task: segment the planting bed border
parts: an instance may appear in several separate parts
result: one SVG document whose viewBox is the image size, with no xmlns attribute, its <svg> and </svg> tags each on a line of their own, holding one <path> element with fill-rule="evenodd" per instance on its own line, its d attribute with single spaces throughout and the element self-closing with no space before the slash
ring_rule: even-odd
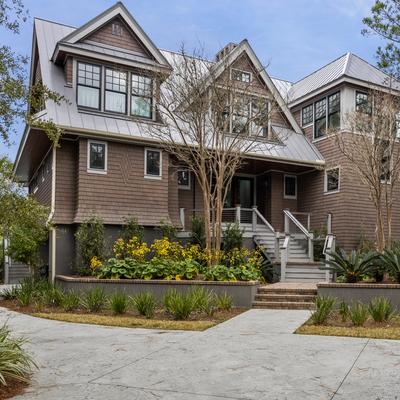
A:
<svg viewBox="0 0 400 400">
<path fill-rule="evenodd" d="M 347 283 L 317 283 L 318 295 L 327 296 L 332 296 L 344 301 L 348 304 L 354 301 L 359 301 L 363 303 L 367 303 L 375 297 L 384 297 L 390 300 L 395 307 L 400 311 L 400 284 L 368 283 L 357 283 L 353 284 Z"/>
<path fill-rule="evenodd" d="M 57 275 L 55 278 L 58 285 L 63 289 L 70 291 L 82 292 L 90 290 L 94 288 L 101 288 L 108 294 L 120 291 L 124 292 L 129 295 L 135 295 L 141 292 L 152 292 L 160 302 L 169 289 L 175 289 L 179 291 L 186 291 L 196 286 L 212 291 L 219 295 L 226 293 L 232 297 L 234 306 L 250 308 L 255 297 L 260 282 L 256 281 L 219 282 L 215 281 L 185 280 L 178 281 L 172 280 L 146 280 L 124 279 L 100 279 L 88 277 L 75 277 L 71 276 Z"/>
</svg>

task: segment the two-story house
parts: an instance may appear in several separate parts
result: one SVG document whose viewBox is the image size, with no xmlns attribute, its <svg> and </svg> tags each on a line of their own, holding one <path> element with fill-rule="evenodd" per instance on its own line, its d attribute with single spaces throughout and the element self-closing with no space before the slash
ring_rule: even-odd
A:
<svg viewBox="0 0 400 400">
<path fill-rule="evenodd" d="M 59 147 L 54 147 L 45 134 L 38 129 L 27 126 L 21 141 L 15 163 L 15 172 L 27 185 L 31 194 L 51 209 L 51 217 L 55 226 L 49 238 L 48 254 L 51 276 L 71 273 L 75 254 L 74 234 L 78 225 L 94 214 L 103 219 L 108 237 L 116 237 L 125 219 L 134 216 L 146 229 L 146 239 L 151 240 L 156 226 L 163 220 L 168 221 L 184 232 L 190 231 L 191 217 L 202 207 L 200 190 L 194 178 L 185 167 L 174 168 L 170 156 L 155 139 L 141 129 L 144 123 L 161 125 L 157 111 L 157 93 L 173 72 L 172 63 L 175 53 L 158 49 L 121 2 L 112 7 L 79 28 L 36 18 L 34 22 L 30 84 L 41 82 L 70 101 L 57 105 L 47 101 L 34 117 L 51 120 L 64 131 Z M 279 108 L 268 123 L 268 130 L 281 140 L 274 146 L 261 146 L 261 151 L 249 155 L 233 180 L 225 214 L 226 221 L 238 220 L 246 230 L 246 237 L 266 246 L 270 257 L 279 263 L 279 233 L 292 231 L 291 260 L 299 262 L 310 261 L 311 229 L 325 229 L 335 234 L 341 246 L 351 248 L 355 246 L 361 233 L 373 237 L 374 211 L 366 190 L 325 135 L 329 128 L 341 126 L 346 112 L 352 110 L 372 85 L 385 89 L 386 75 L 350 52 L 296 83 L 271 78 L 245 39 L 238 45 L 228 44 L 213 62 L 217 69 L 222 63 L 245 82 L 251 82 L 259 95 L 275 101 Z M 395 237 L 400 237 L 400 226 L 395 225 Z M 398 221 L 400 206 L 394 211 Z"/>
</svg>

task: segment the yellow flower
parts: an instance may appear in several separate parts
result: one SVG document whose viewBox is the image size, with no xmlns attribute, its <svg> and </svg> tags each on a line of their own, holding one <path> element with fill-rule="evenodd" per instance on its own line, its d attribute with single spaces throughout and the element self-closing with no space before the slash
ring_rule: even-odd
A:
<svg viewBox="0 0 400 400">
<path fill-rule="evenodd" d="M 95 256 L 91 258 L 90 264 L 90 268 L 94 271 L 102 267 L 103 265 L 103 263 Z"/>
<path fill-rule="evenodd" d="M 181 276 L 180 275 L 176 275 L 175 278 L 175 280 L 180 281 L 181 280 Z"/>
</svg>

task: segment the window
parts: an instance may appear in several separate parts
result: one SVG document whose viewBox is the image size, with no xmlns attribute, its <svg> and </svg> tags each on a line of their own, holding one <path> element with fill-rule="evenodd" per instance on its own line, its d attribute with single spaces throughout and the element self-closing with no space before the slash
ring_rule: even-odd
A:
<svg viewBox="0 0 400 400">
<path fill-rule="evenodd" d="M 340 128 L 340 92 L 338 92 L 329 96 L 328 97 L 328 128 L 331 129 L 335 129 Z"/>
<path fill-rule="evenodd" d="M 89 172 L 106 173 L 107 169 L 107 144 L 104 142 L 88 141 L 88 163 L 87 167 Z"/>
<path fill-rule="evenodd" d="M 78 106 L 90 108 L 95 109 L 100 109 L 100 71 L 101 71 L 100 67 L 95 65 L 84 63 L 78 62 L 77 93 L 77 102 Z"/>
<path fill-rule="evenodd" d="M 127 86 L 127 73 L 114 70 L 106 68 L 105 91 L 105 111 L 109 111 L 119 113 L 126 113 Z"/>
<path fill-rule="evenodd" d="M 236 69 L 232 69 L 231 72 L 231 79 L 245 83 L 250 83 L 252 79 L 252 74 L 249 72 Z"/>
<path fill-rule="evenodd" d="M 162 174 L 162 155 L 160 150 L 152 149 L 145 149 L 145 176 L 151 178 L 161 178 Z"/>
<path fill-rule="evenodd" d="M 313 106 L 312 104 L 308 106 L 307 106 L 302 109 L 302 126 L 306 126 L 307 125 L 312 124 L 313 120 Z"/>
<path fill-rule="evenodd" d="M 112 26 L 112 35 L 118 36 L 122 36 L 122 26 L 118 23 L 113 23 Z"/>
<path fill-rule="evenodd" d="M 369 115 L 372 113 L 372 109 L 369 96 L 368 94 L 364 92 L 356 91 L 356 111 L 359 111 L 365 113 Z"/>
<path fill-rule="evenodd" d="M 265 99 L 253 99 L 251 103 L 251 110 L 252 120 L 251 133 L 257 136 L 262 136 L 267 138 L 269 131 L 269 102 Z"/>
<path fill-rule="evenodd" d="M 297 197 L 297 177 L 292 175 L 284 175 L 284 198 L 292 199 L 296 199 Z"/>
<path fill-rule="evenodd" d="M 131 115 L 147 118 L 152 118 L 153 89 L 153 82 L 151 78 L 144 76 L 132 74 L 131 77 L 131 82 L 132 86 L 131 91 Z"/>
<path fill-rule="evenodd" d="M 322 137 L 326 135 L 326 98 L 323 98 L 323 99 L 319 101 L 314 104 L 315 114 L 314 134 L 314 138 L 318 138 Z"/>
<path fill-rule="evenodd" d="M 237 98 L 233 107 L 232 114 L 232 127 L 231 129 L 232 133 L 245 133 L 248 129 L 249 118 L 250 110 L 250 103 L 247 99 L 241 98 Z"/>
<path fill-rule="evenodd" d="M 191 190 L 190 189 L 190 183 L 191 178 L 190 176 L 190 172 L 188 168 L 181 168 L 177 170 L 178 185 L 179 189 Z"/>
<path fill-rule="evenodd" d="M 382 183 L 390 183 L 391 179 L 391 161 L 390 146 L 389 142 L 383 139 L 381 140 L 375 139 L 377 144 L 377 147 L 379 151 L 381 158 L 380 169 L 379 174 L 380 172 L 380 179 Z"/>
<path fill-rule="evenodd" d="M 338 167 L 334 167 L 336 168 L 332 168 L 325 171 L 325 190 L 324 188 L 325 193 L 330 193 L 339 191 L 340 179 L 340 168 Z"/>
</svg>

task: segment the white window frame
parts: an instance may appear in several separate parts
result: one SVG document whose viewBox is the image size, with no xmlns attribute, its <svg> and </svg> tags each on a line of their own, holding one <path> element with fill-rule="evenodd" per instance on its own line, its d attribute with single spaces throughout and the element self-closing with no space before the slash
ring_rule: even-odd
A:
<svg viewBox="0 0 400 400">
<path fill-rule="evenodd" d="M 162 178 L 162 150 L 155 148 L 145 147 L 144 150 L 144 178 L 148 179 L 161 180 Z M 158 152 L 160 155 L 160 168 L 159 175 L 153 175 L 147 174 L 147 152 L 149 151 Z"/>
<path fill-rule="evenodd" d="M 179 174 L 179 170 L 180 171 L 186 170 L 188 172 L 189 176 L 188 185 L 179 185 L 178 183 L 178 189 L 181 190 L 191 190 L 191 172 L 189 168 L 182 166 L 177 168 L 177 175 Z"/>
<path fill-rule="evenodd" d="M 334 194 L 340 192 L 341 180 L 341 168 L 338 164 L 337 166 L 331 167 L 327 169 L 325 169 L 324 174 L 324 194 L 327 195 Z M 337 169 L 338 169 L 339 173 L 338 178 L 338 189 L 334 190 L 328 191 L 328 172 L 333 170 Z"/>
<path fill-rule="evenodd" d="M 296 185 L 298 184 L 296 175 L 284 174 L 283 183 L 283 191 L 284 199 L 297 199 L 298 186 Z M 288 195 L 286 195 L 286 178 L 295 178 L 295 194 L 294 196 Z"/>
<path fill-rule="evenodd" d="M 249 85 L 253 80 L 253 75 L 251 71 L 244 70 L 237 68 L 231 68 L 230 71 L 230 79 L 233 80 L 244 83 L 248 83 Z M 233 75 L 233 71 L 236 71 L 242 73 L 249 74 L 250 76 L 250 80 L 249 82 L 245 82 L 241 80 L 240 81 L 235 79 L 234 79 Z"/>
<path fill-rule="evenodd" d="M 306 128 L 314 125 L 314 103 L 311 103 L 306 106 L 302 107 L 300 111 L 300 116 L 301 126 L 302 128 Z M 312 118 L 311 122 L 304 125 L 303 124 L 303 109 L 310 107 L 311 107 L 312 111 Z"/>
<path fill-rule="evenodd" d="M 108 143 L 104 141 L 101 141 L 92 139 L 87 141 L 87 172 L 89 173 L 104 174 L 102 175 L 107 174 L 108 168 Z M 90 147 L 92 143 L 95 144 L 100 144 L 105 145 L 105 158 L 104 169 L 95 169 L 90 167 Z"/>
</svg>

